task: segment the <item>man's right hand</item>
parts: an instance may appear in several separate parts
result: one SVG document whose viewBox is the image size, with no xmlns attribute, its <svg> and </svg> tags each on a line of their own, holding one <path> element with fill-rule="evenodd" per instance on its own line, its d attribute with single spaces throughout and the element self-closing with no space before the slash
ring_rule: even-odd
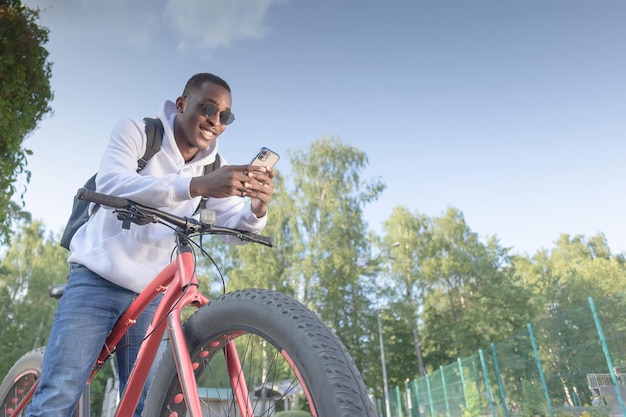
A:
<svg viewBox="0 0 626 417">
<path fill-rule="evenodd" d="M 205 197 L 222 198 L 234 196 L 249 196 L 254 197 L 254 194 L 262 191 L 271 197 L 273 189 L 272 176 L 273 178 L 273 171 L 265 167 L 245 165 L 228 165 L 219 168 L 209 174 L 192 178 L 190 185 L 190 191 L 191 197 L 203 196 Z"/>
</svg>

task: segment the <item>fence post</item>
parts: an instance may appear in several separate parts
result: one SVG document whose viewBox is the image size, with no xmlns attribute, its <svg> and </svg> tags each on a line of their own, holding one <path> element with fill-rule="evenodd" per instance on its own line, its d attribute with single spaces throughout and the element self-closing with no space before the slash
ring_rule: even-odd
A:
<svg viewBox="0 0 626 417">
<path fill-rule="evenodd" d="M 446 378 L 445 380 L 444 370 L 443 366 L 440 366 L 441 378 L 445 404 L 447 417 L 450 417 L 450 410 L 448 394 L 447 389 Z"/>
<path fill-rule="evenodd" d="M 506 417 L 509 417 L 509 411 L 507 406 L 506 397 L 500 371 L 499 364 L 495 347 L 495 343 L 491 343 L 490 348 L 491 346 L 492 355 L 494 362 L 496 376 L 500 393 L 501 403 Z"/>
<path fill-rule="evenodd" d="M 621 392 L 617 378 L 606 342 L 598 315 L 592 297 L 588 297 L 588 301 L 591 309 L 594 320 L 601 343 L 606 360 L 615 390 L 618 401 L 623 415 L 626 416 L 626 408 L 622 397 Z"/>
<path fill-rule="evenodd" d="M 490 407 L 491 413 L 493 417 L 496 417 L 495 409 L 491 392 L 486 364 L 484 358 L 484 354 L 482 349 L 479 349 L 479 355 L 481 363 L 486 390 L 488 400 Z"/>
<path fill-rule="evenodd" d="M 461 384 L 464 401 L 465 407 L 469 408 L 468 398 L 467 398 L 465 381 L 464 372 L 461 359 L 457 357 L 457 362 L 459 370 L 461 380 Z"/>
<path fill-rule="evenodd" d="M 411 391 L 412 391 L 409 385 L 409 381 L 407 378 L 405 381 L 405 395 L 406 411 L 407 417 L 413 417 L 413 411 L 412 413 L 413 407 L 412 398 Z"/>
<path fill-rule="evenodd" d="M 527 323 L 527 326 L 531 341 L 536 363 L 540 377 L 549 412 L 551 417 L 554 417 L 554 414 L 549 393 L 546 382 L 541 363 L 539 356 L 537 347 L 533 332 L 531 323 Z"/>
<path fill-rule="evenodd" d="M 417 411 L 416 413 L 416 417 L 421 417 L 421 411 L 420 413 L 421 405 L 419 393 L 419 387 L 418 380 L 414 379 L 412 383 L 413 383 L 414 388 L 413 390 L 415 394 L 414 396 L 415 398 L 415 402 L 414 406 Z"/>
<path fill-rule="evenodd" d="M 379 413 L 382 417 L 390 417 L 385 415 L 385 408 L 384 399 L 377 398 L 376 400 L 377 406 Z"/>
<path fill-rule="evenodd" d="M 397 417 L 403 417 L 403 404 L 402 397 L 400 391 L 400 387 L 396 385 L 395 389 L 397 408 Z"/>
<path fill-rule="evenodd" d="M 430 417 L 435 417 L 434 407 L 432 393 L 429 374 L 426 374 L 426 379 L 428 396 L 430 412 Z"/>
</svg>

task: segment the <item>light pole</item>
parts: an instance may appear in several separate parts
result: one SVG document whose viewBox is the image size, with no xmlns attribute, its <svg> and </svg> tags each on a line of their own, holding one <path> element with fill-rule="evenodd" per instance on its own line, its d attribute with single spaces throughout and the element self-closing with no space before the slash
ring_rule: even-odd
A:
<svg viewBox="0 0 626 417">
<path fill-rule="evenodd" d="M 385 417 L 391 417 L 390 402 L 388 382 L 386 365 L 384 345 L 383 338 L 381 318 L 380 299 L 380 288 L 377 282 L 375 280 L 377 289 L 376 299 L 377 313 L 378 329 L 380 345 L 381 359 L 383 378 L 384 399 L 385 405 Z M 395 248 L 401 244 L 398 242 L 394 242 L 391 246 L 391 248 Z M 391 259 L 395 259 L 389 255 L 386 255 Z"/>
<path fill-rule="evenodd" d="M 391 417 L 390 407 L 389 392 L 387 375 L 385 355 L 383 339 L 380 309 L 378 309 L 378 326 L 380 345 L 381 356 L 381 360 L 383 376 L 384 391 L 385 411 L 385 417 Z"/>
</svg>

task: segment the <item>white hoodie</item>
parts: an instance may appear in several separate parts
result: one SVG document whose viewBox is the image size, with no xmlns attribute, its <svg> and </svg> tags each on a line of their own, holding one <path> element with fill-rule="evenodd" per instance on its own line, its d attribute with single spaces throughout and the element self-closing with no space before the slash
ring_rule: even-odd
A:
<svg viewBox="0 0 626 417">
<path fill-rule="evenodd" d="M 217 140 L 206 150 L 200 150 L 193 160 L 185 162 L 175 142 L 173 131 L 173 125 L 176 114 L 175 103 L 166 100 L 158 115 L 164 126 L 164 136 L 161 148 L 147 163 L 144 169 L 137 173 L 137 162 L 144 154 L 147 144 L 144 121 L 125 119 L 121 121 L 113 128 L 110 141 L 103 155 L 96 180 L 96 188 L 98 192 L 126 198 L 147 206 L 155 207 L 180 216 L 191 216 L 200 202 L 200 197 L 191 198 L 189 188 L 192 177 L 202 175 L 204 167 L 215 160 L 218 146 Z M 85 225 L 78 230 L 71 240 L 69 262 L 82 264 L 104 278 L 118 285 L 138 293 L 170 262 L 175 242 L 174 234 L 170 228 L 157 224 L 140 225 L 132 224 L 128 230 L 122 228 L 122 224 L 110 208 L 100 207 Z M 239 197 L 208 198 L 207 208 L 217 211 L 217 225 L 232 227 L 258 233 L 264 228 L 268 217 L 257 218 L 243 198 Z M 236 238 L 228 243 L 243 243 Z M 226 164 L 222 156 L 222 166 Z"/>
</svg>

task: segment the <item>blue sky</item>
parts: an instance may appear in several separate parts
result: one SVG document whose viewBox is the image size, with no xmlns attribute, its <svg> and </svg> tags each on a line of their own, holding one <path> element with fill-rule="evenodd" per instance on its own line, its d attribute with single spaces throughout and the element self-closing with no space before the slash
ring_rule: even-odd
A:
<svg viewBox="0 0 626 417">
<path fill-rule="evenodd" d="M 386 0 L 167 0 L 23 0 L 28 6 L 41 8 L 41 23 L 50 29 L 48 48 L 53 66 L 54 112 L 24 144 L 35 153 L 28 161 L 32 176 L 26 195 L 26 208 L 52 230 L 60 230 L 67 219 L 75 190 L 95 171 L 113 125 L 122 117 L 153 116 L 165 99 L 175 99 L 192 73 L 213 72 L 228 80 L 233 90 L 233 110 L 238 118 L 220 138 L 221 153 L 232 163 L 246 163 L 260 146 L 271 147 L 283 156 L 277 168 L 289 174 L 289 150 L 306 149 L 323 135 L 338 136 L 344 142 L 367 153 L 370 162 L 363 179 L 379 178 L 388 186 L 380 199 L 366 208 L 366 219 L 375 231 L 397 205 L 431 216 L 441 215 L 449 206 L 461 209 L 470 228 L 484 238 L 495 235 L 514 252 L 532 255 L 541 248 L 551 249 L 561 233 L 590 236 L 604 232 L 613 253 L 626 252 L 626 139 L 626 3 L 622 0 Z"/>
</svg>

